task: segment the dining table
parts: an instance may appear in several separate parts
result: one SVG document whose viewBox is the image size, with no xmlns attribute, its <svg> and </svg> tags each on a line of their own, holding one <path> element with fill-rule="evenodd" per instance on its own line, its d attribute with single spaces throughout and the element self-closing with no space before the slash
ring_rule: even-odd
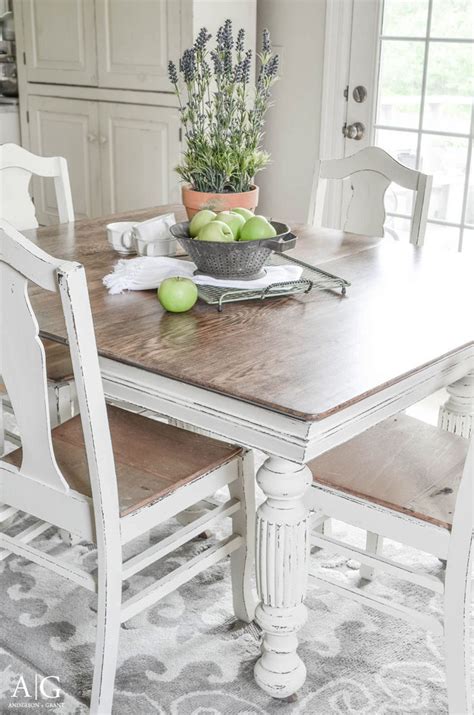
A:
<svg viewBox="0 0 474 715">
<path fill-rule="evenodd" d="M 110 295 L 102 283 L 120 258 L 107 242 L 106 224 L 121 220 L 141 221 L 173 210 L 178 221 L 184 218 L 183 206 L 169 205 L 25 231 L 25 235 L 54 257 L 79 262 L 85 266 L 104 388 L 108 399 L 158 413 L 185 426 L 264 453 L 265 458 L 255 477 L 265 496 L 256 514 L 256 574 L 258 601 L 255 618 L 262 631 L 262 650 L 254 671 L 257 684 L 270 695 L 282 699 L 292 696 L 304 683 L 307 670 L 298 653 L 298 633 L 306 619 L 305 595 L 308 571 L 310 520 L 305 495 L 312 482 L 311 460 L 450 384 L 470 384 L 470 399 L 445 409 L 468 413 L 474 401 L 474 368 L 473 271 L 467 257 L 429 245 L 419 247 L 389 238 L 381 239 L 299 224 L 291 226 L 298 239 L 291 255 L 338 275 L 350 283 L 346 293 L 313 290 L 306 294 L 226 304 L 222 312 L 199 300 L 189 312 L 174 315 L 163 310 L 153 290 Z M 43 338 L 66 344 L 66 331 L 58 296 L 31 288 L 30 295 Z"/>
</svg>

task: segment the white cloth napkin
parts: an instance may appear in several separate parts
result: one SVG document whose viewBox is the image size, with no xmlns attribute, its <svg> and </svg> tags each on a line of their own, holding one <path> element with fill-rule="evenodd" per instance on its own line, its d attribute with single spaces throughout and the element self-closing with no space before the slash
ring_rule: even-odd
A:
<svg viewBox="0 0 474 715">
<path fill-rule="evenodd" d="M 133 230 L 137 238 L 144 240 L 147 242 L 162 239 L 172 238 L 169 228 L 176 223 L 174 212 L 168 214 L 161 215 L 135 225 Z"/>
<path fill-rule="evenodd" d="M 192 262 L 168 257 L 138 257 L 140 258 L 118 260 L 113 272 L 104 277 L 103 282 L 110 294 L 120 294 L 127 290 L 145 290 L 158 288 L 161 282 L 167 278 L 178 276 L 191 278 L 196 284 L 241 289 L 261 290 L 275 283 L 298 280 L 301 276 L 303 269 L 297 265 L 265 266 L 266 275 L 261 278 L 252 281 L 238 280 L 222 280 L 200 275 L 192 275 L 197 266 Z"/>
</svg>

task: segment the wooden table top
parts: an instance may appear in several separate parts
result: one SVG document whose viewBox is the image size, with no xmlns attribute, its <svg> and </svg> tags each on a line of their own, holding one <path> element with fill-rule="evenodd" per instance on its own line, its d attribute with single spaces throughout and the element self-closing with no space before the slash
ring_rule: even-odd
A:
<svg viewBox="0 0 474 715">
<path fill-rule="evenodd" d="M 465 256 L 428 247 L 418 248 L 388 240 L 371 239 L 338 231 L 299 226 L 292 228 L 299 237 L 294 255 L 343 277 L 352 283 L 346 297 L 326 292 L 255 302 L 226 304 L 222 313 L 200 301 L 186 314 L 167 314 L 158 303 L 155 291 L 131 292 L 116 296 L 107 295 L 101 278 L 111 271 L 119 256 L 107 244 L 105 225 L 112 220 L 143 219 L 172 210 L 183 220 L 182 207 L 167 206 L 112 217 L 82 221 L 24 232 L 46 251 L 57 257 L 81 262 L 86 269 L 99 354 L 105 357 L 307 421 L 320 420 L 466 346 L 474 345 L 474 322 L 472 318 L 472 267 Z M 67 335 L 57 296 L 40 293 L 35 289 L 30 292 L 43 335 L 63 343 Z"/>
</svg>

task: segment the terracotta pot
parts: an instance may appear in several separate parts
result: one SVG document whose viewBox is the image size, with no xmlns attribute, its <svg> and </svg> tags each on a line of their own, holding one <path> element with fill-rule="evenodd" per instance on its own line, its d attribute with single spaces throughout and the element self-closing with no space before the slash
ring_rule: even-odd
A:
<svg viewBox="0 0 474 715">
<path fill-rule="evenodd" d="M 210 209 L 216 212 L 238 208 L 245 208 L 254 211 L 258 203 L 259 188 L 254 185 L 250 191 L 239 193 L 210 193 L 195 191 L 189 186 L 182 186 L 182 201 L 185 207 L 189 220 L 201 209 Z"/>
</svg>

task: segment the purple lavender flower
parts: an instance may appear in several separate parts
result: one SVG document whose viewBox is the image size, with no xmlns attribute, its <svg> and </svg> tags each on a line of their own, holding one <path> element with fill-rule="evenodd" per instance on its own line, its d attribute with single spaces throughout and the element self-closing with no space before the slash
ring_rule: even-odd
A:
<svg viewBox="0 0 474 715">
<path fill-rule="evenodd" d="M 271 52 L 271 45 L 270 34 L 268 29 L 264 29 L 262 35 L 262 51 L 263 53 L 267 53 Z"/>
<path fill-rule="evenodd" d="M 179 84 L 178 83 L 178 78 L 177 69 L 175 63 L 171 61 L 169 61 L 168 66 L 168 75 L 171 83 L 175 85 Z"/>
</svg>

